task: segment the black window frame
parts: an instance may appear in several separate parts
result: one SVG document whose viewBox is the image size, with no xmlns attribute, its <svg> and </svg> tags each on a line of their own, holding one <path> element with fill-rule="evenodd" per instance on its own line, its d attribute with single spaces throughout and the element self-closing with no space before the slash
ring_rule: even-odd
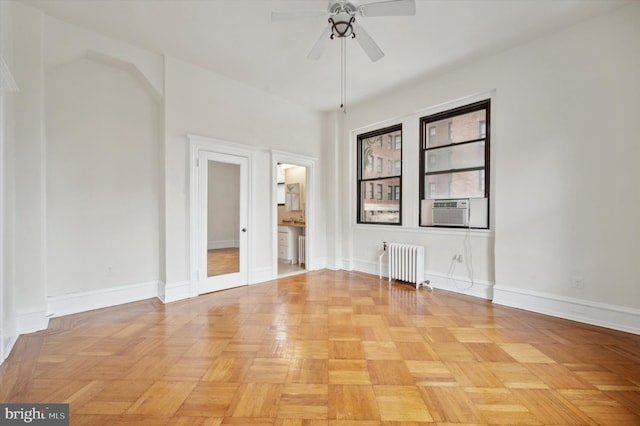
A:
<svg viewBox="0 0 640 426">
<path fill-rule="evenodd" d="M 393 226 L 402 226 L 402 161 L 403 139 L 403 134 L 402 123 L 394 125 L 357 135 L 357 172 L 356 181 L 357 191 L 356 189 L 357 199 L 356 220 L 358 224 L 386 225 Z M 390 172 L 388 176 L 380 176 L 364 179 L 362 177 L 363 173 L 363 153 L 362 144 L 363 140 L 378 136 L 382 136 L 389 133 L 397 132 L 400 131 L 400 169 L 398 174 L 394 167 L 393 176 Z M 363 198 L 362 189 L 363 183 L 375 183 L 398 178 L 399 186 L 398 209 L 398 222 L 379 222 L 364 220 L 362 213 L 362 207 Z M 394 138 L 393 151 L 398 149 Z M 394 189 L 394 202 L 397 194 Z"/>
<path fill-rule="evenodd" d="M 491 99 L 486 99 L 474 103 L 420 118 L 419 170 L 419 200 L 426 200 L 425 177 L 430 174 L 440 174 L 480 170 L 484 170 L 484 196 L 487 200 L 487 222 L 486 226 L 480 227 L 473 227 L 473 229 L 490 229 L 489 209 L 490 201 L 490 143 Z M 483 141 L 485 142 L 484 151 L 484 167 L 475 167 L 463 169 L 453 169 L 441 170 L 434 172 L 426 172 L 425 155 L 426 151 L 434 150 Z M 477 111 L 486 110 L 484 123 L 485 131 L 484 136 L 480 135 L 477 139 L 472 139 L 467 141 L 431 146 L 431 143 L 433 139 L 431 133 L 432 123 Z M 430 228 L 460 228 L 456 226 L 423 225 L 419 219 L 419 226 Z M 419 218 L 422 217 L 422 202 L 420 202 Z"/>
</svg>

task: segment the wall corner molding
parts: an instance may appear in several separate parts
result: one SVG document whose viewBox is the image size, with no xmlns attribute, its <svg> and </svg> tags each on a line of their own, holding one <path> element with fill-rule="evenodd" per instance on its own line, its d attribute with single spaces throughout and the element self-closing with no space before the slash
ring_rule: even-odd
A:
<svg viewBox="0 0 640 426">
<path fill-rule="evenodd" d="M 49 321 L 49 317 L 46 311 L 42 310 L 43 311 L 36 311 L 24 313 L 18 313 L 16 317 L 16 326 L 18 335 L 26 334 L 44 330 L 47 329 Z"/>
<path fill-rule="evenodd" d="M 158 290 L 157 297 L 165 304 L 181 300 L 187 299 L 191 297 L 191 283 L 188 281 L 182 281 L 184 282 L 166 283 L 160 284 Z"/>
</svg>

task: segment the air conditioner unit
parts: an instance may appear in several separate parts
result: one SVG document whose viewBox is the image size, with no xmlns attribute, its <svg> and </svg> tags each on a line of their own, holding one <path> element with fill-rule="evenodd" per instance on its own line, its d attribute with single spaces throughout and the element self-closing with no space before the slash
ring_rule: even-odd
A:
<svg viewBox="0 0 640 426">
<path fill-rule="evenodd" d="M 465 199 L 461 200 L 434 200 L 432 210 L 433 225 L 438 226 L 468 226 L 469 212 L 469 199 Z"/>
</svg>

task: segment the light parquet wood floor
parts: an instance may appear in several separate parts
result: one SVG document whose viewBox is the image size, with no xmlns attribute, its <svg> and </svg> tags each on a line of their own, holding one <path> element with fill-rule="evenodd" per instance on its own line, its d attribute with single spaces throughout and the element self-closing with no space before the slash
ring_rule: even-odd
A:
<svg viewBox="0 0 640 426">
<path fill-rule="evenodd" d="M 0 402 L 69 402 L 71 425 L 342 425 L 365 426 L 373 425 L 488 424 L 515 425 L 640 425 L 640 336 L 595 327 L 495 305 L 487 301 L 437 290 L 433 293 L 394 282 L 392 286 L 374 276 L 359 273 L 318 271 L 253 286 L 238 288 L 165 305 L 155 299 L 53 319 L 48 330 L 20 337 L 10 357 L 0 368 Z"/>
<path fill-rule="evenodd" d="M 238 272 L 240 267 L 239 264 L 239 248 L 224 248 L 220 249 L 209 249 L 207 252 L 207 275 L 208 277 L 221 275 Z"/>
</svg>

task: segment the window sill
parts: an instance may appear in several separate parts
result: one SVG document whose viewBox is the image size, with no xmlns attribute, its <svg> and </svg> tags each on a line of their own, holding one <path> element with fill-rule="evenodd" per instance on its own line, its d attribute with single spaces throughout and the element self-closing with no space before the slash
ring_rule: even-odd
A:
<svg viewBox="0 0 640 426">
<path fill-rule="evenodd" d="M 354 229 L 360 231 L 368 230 L 383 231 L 387 231 L 397 233 L 409 233 L 414 234 L 419 233 L 425 235 L 439 235 L 460 236 L 466 234 L 468 231 L 473 237 L 488 238 L 494 238 L 494 231 L 490 229 L 482 229 L 456 228 L 434 227 L 427 227 L 421 226 L 417 227 L 399 226 L 398 225 L 368 224 L 356 223 L 354 225 Z"/>
</svg>

